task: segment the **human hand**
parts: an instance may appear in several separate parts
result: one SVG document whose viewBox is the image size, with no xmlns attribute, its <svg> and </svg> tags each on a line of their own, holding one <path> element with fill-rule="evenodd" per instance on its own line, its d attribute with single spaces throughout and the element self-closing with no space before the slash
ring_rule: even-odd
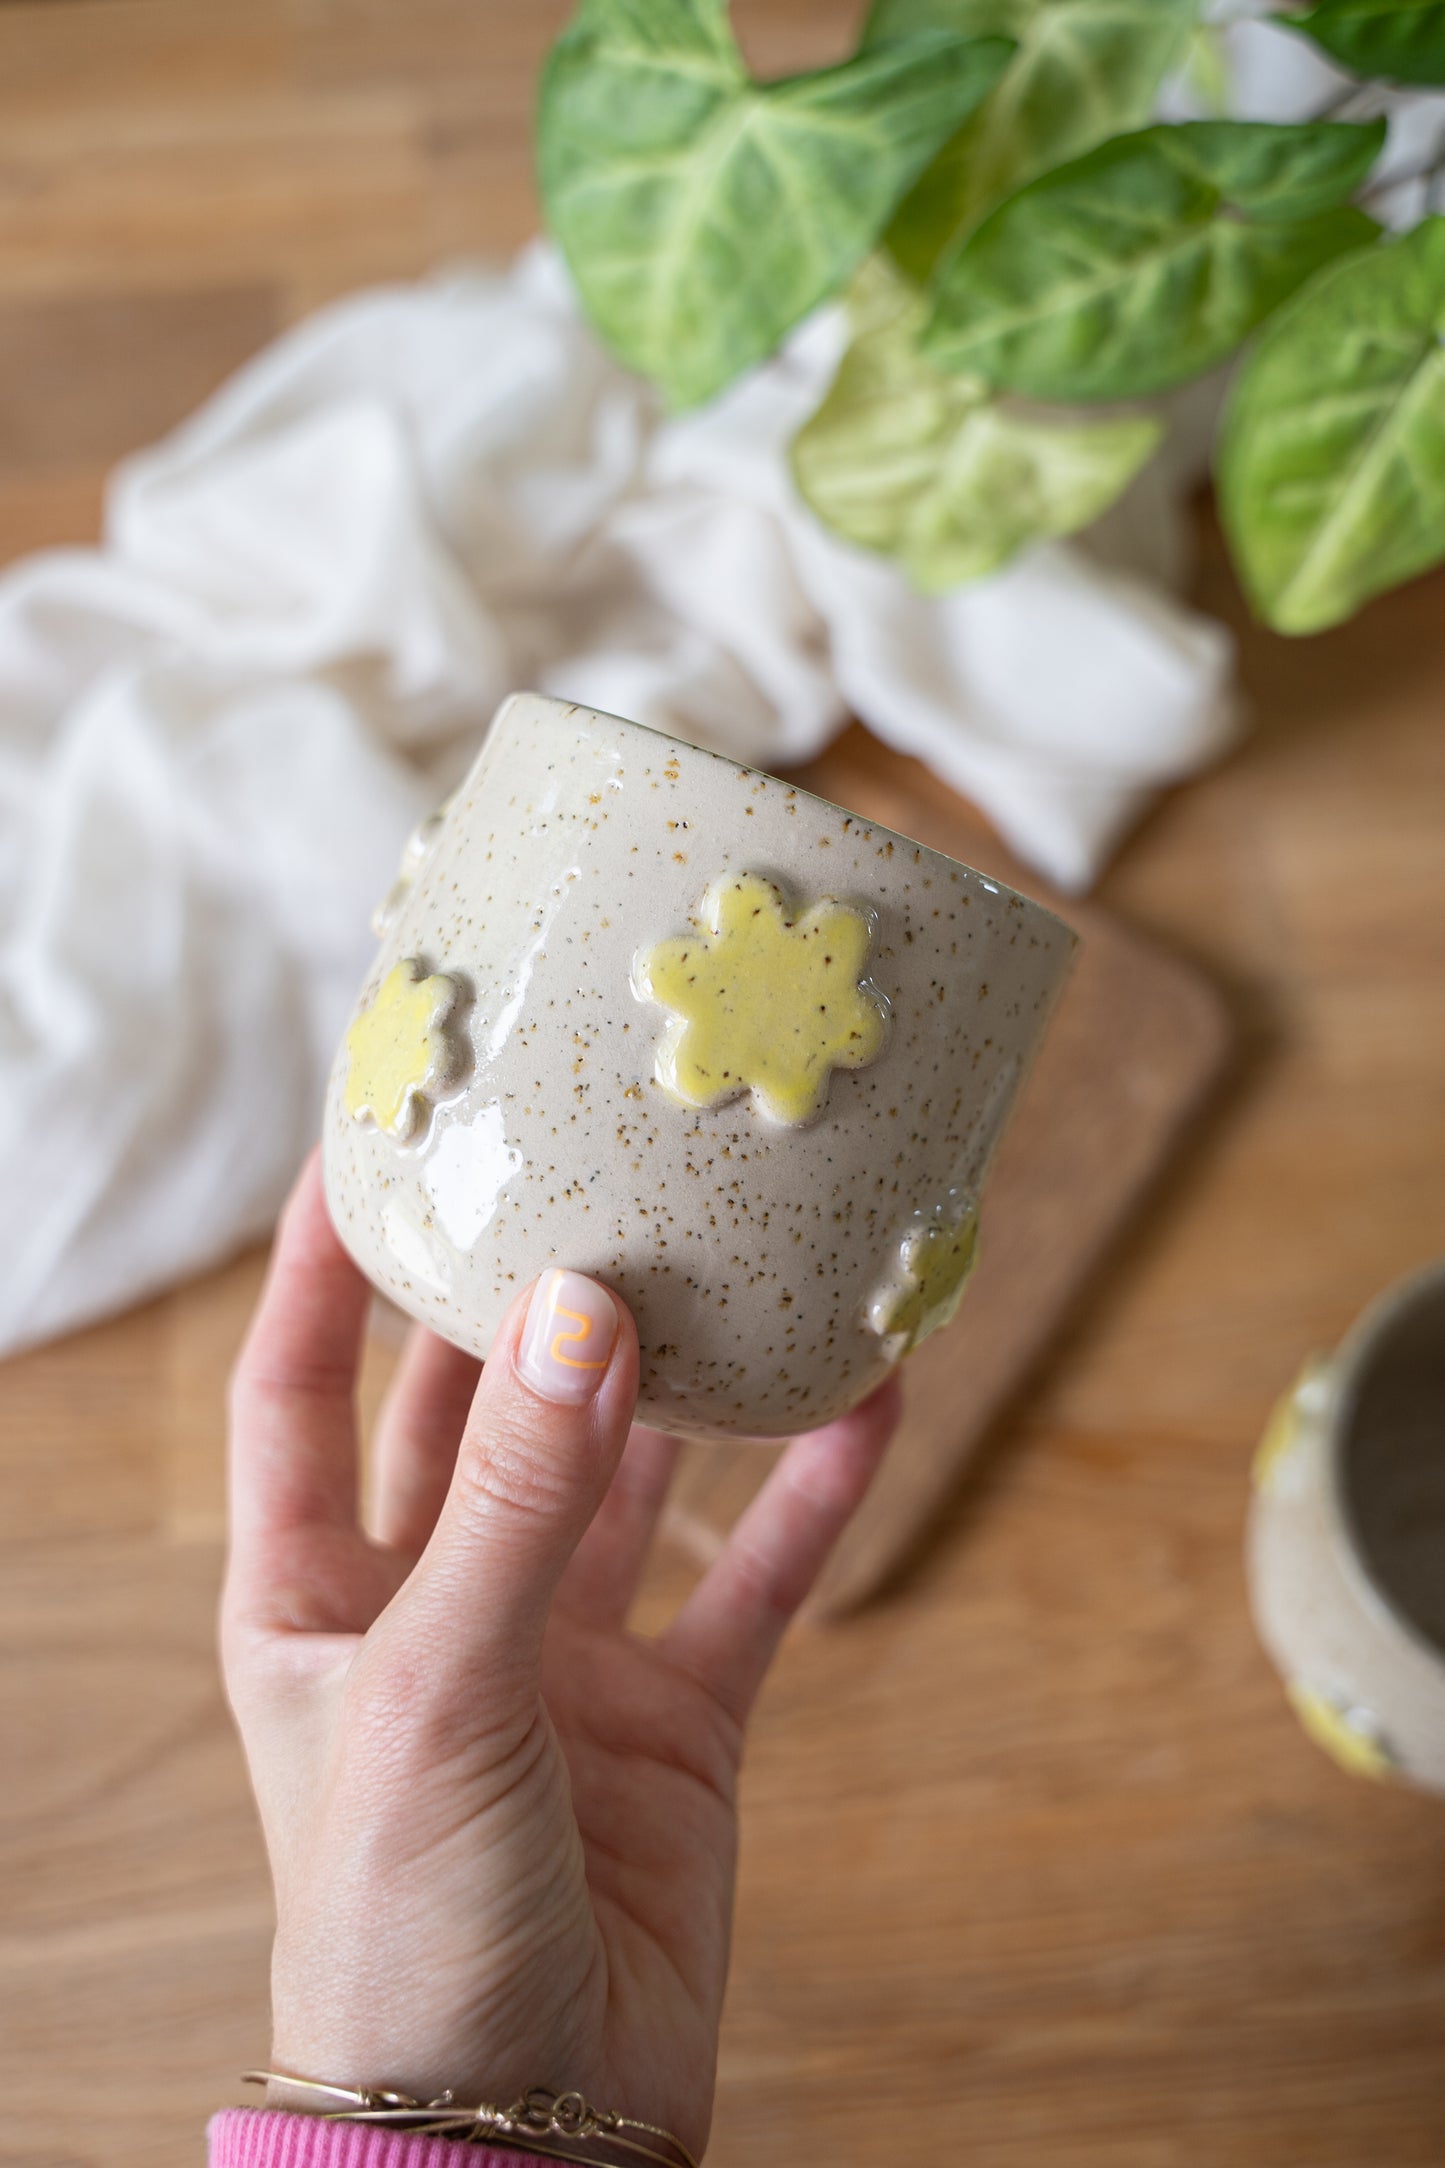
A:
<svg viewBox="0 0 1445 2168">
<path fill-rule="evenodd" d="M 264 1825 L 276 1894 L 272 2054 L 277 2067 L 330 2080 L 503 2103 L 539 2083 L 663 2125 L 699 2155 L 709 2126 L 733 1903 L 737 1774 L 748 1712 L 784 1631 L 877 1468 L 898 1416 L 895 1380 L 846 1418 L 788 1445 L 758 1496 L 660 1640 L 644 1641 L 625 1625 L 673 1468 L 675 1441 L 630 1423 L 637 1389 L 637 1334 L 622 1302 L 579 1275 L 549 1273 L 508 1312 L 485 1369 L 429 1334 L 413 1332 L 378 1425 L 371 1527 L 361 1525 L 354 1390 L 370 1292 L 332 1231 L 314 1158 L 287 1206 L 265 1290 L 232 1383 L 231 1546 L 222 1610 L 222 1661 Z"/>
</svg>

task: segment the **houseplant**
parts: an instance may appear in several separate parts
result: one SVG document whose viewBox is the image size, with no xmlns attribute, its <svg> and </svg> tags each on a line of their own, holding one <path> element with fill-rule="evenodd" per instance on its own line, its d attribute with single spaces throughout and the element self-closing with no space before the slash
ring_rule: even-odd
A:
<svg viewBox="0 0 1445 2168">
<path fill-rule="evenodd" d="M 1445 556 L 1445 220 L 1429 214 L 1405 234 L 1387 234 L 1370 211 L 1385 122 L 1349 117 L 1368 97 L 1351 92 L 1308 122 L 1152 121 L 1160 87 L 1201 36 L 1198 0 L 873 0 L 855 55 L 837 67 L 769 83 L 750 77 L 720 0 L 583 0 L 544 71 L 538 154 L 546 215 L 597 331 L 677 407 L 704 402 L 770 353 L 818 302 L 846 292 L 853 334 L 830 389 L 791 447 L 795 481 L 818 518 L 845 538 L 896 559 L 916 586 L 933 593 L 994 571 L 1028 543 L 1083 528 L 1132 482 L 1167 434 L 1156 396 L 1227 365 L 1233 372 L 1214 463 L 1233 558 L 1256 611 L 1281 632 L 1314 632 Z M 1368 84 L 1445 85 L 1443 0 L 1321 0 L 1277 19 Z"/>
</svg>

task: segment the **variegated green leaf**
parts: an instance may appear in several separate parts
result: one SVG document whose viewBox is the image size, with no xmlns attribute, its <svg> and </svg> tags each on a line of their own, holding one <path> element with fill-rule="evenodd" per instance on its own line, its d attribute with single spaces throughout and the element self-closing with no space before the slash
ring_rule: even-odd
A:
<svg viewBox="0 0 1445 2168">
<path fill-rule="evenodd" d="M 1016 41 L 1017 50 L 999 85 L 929 166 L 905 200 L 888 231 L 889 248 L 905 271 L 922 280 L 994 206 L 1035 175 L 1150 117 L 1162 78 L 1182 57 L 1199 12 L 1199 0 L 875 0 L 863 35 L 865 52 L 930 28 L 974 36 L 1003 35 Z"/>
<path fill-rule="evenodd" d="M 1258 612 L 1281 632 L 1309 633 L 1343 620 L 1369 599 L 1445 558 L 1445 219 L 1431 218 L 1407 234 L 1325 271 L 1270 323 L 1237 381 L 1227 412 L 1217 469 L 1221 502 L 1237 565 Z"/>
<path fill-rule="evenodd" d="M 995 571 L 1029 543 L 1064 535 L 1090 523 L 1116 498 L 1156 447 L 1163 426 L 1151 417 L 1078 418 L 993 399 L 981 382 L 941 373 L 920 357 L 915 341 L 925 304 L 905 281 L 879 261 L 869 266 L 855 298 L 856 334 L 823 403 L 793 442 L 792 467 L 800 492 L 825 524 L 854 544 L 895 558 L 922 592 L 939 592 Z"/>
<path fill-rule="evenodd" d="M 1274 18 L 1283 26 L 1303 33 L 1339 63 L 1360 75 L 1419 85 L 1445 85 L 1445 0 L 1320 0 L 1320 4 L 1302 15 L 1279 14 Z"/>
<path fill-rule="evenodd" d="M 793 324 L 852 275 L 916 175 L 992 87 L 1012 52 L 1006 41 L 928 29 L 836 68 L 767 84 L 752 82 L 730 32 L 724 0 L 585 0 L 552 52 L 543 79 L 539 118 L 540 175 L 546 214 L 593 321 L 621 358 L 658 383 L 678 406 L 702 401 L 770 353 Z"/>
<path fill-rule="evenodd" d="M 1383 146 L 1384 122 L 1365 127 L 1322 123 L 1293 126 L 1213 121 L 1152 128 L 1116 139 L 1029 184 L 992 214 L 946 266 L 923 344 L 935 362 L 1037 397 L 1085 401 L 1143 396 L 1168 389 L 1217 365 L 1273 310 L 1327 261 L 1371 242 L 1378 230 L 1364 213 L 1345 204 Z"/>
</svg>

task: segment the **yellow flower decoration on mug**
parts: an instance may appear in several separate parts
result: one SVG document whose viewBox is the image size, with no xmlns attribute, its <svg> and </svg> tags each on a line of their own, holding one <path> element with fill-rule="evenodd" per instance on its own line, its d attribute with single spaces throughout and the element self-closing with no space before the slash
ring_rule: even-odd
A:
<svg viewBox="0 0 1445 2168">
<path fill-rule="evenodd" d="M 1312 1357 L 1306 1362 L 1292 1387 L 1275 1402 L 1252 1463 L 1251 1476 L 1255 1490 L 1264 1496 L 1288 1496 L 1297 1473 L 1305 1466 L 1307 1446 L 1318 1436 L 1318 1426 L 1326 1413 L 1331 1387 L 1329 1367 L 1324 1358 Z"/>
<path fill-rule="evenodd" d="M 461 995 L 457 981 L 443 974 L 428 974 L 418 958 L 398 962 L 354 1020 L 346 1035 L 348 1066 L 344 1094 L 347 1111 L 357 1121 L 371 1121 L 392 1137 L 402 1141 L 417 1127 L 427 1105 L 455 1080 L 457 1064 L 446 1025 Z"/>
<path fill-rule="evenodd" d="M 900 1255 L 901 1276 L 872 1298 L 868 1311 L 868 1323 L 884 1339 L 900 1339 L 899 1354 L 911 1353 L 926 1337 L 953 1320 L 977 1258 L 979 1217 L 971 1200 L 965 1200 L 961 1207 L 918 1222 L 903 1238 Z"/>
<path fill-rule="evenodd" d="M 1378 1783 L 1392 1780 L 1398 1765 L 1376 1719 L 1370 1711 L 1331 1695 L 1298 1678 L 1287 1683 L 1288 1696 L 1305 1733 L 1346 1772 Z"/>
<path fill-rule="evenodd" d="M 813 1119 L 823 1107 L 833 1069 L 857 1069 L 877 1057 L 886 1039 L 889 1004 L 864 975 L 874 931 L 871 913 L 824 898 L 792 917 L 777 886 L 762 876 L 746 873 L 719 878 L 704 898 L 696 933 L 663 941 L 637 957 L 633 984 L 640 995 L 673 1013 L 656 1055 L 655 1079 L 672 1098 L 692 1108 L 710 1108 L 750 1091 L 759 1110 L 776 1123 L 796 1127 Z"/>
</svg>

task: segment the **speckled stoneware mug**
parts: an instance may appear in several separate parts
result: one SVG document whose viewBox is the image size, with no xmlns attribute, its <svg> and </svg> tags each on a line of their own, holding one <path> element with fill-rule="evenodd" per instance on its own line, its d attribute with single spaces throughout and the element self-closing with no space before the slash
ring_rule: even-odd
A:
<svg viewBox="0 0 1445 2168">
<path fill-rule="evenodd" d="M 1277 1406 L 1256 1457 L 1247 1568 L 1257 1628 L 1307 1732 L 1350 1772 L 1378 1779 L 1397 1778 L 1445 1794 L 1445 1261 L 1398 1283 L 1364 1313 L 1333 1356 L 1312 1360 Z"/>
<path fill-rule="evenodd" d="M 993 1149 L 1069 964 L 1075 937 L 1058 919 L 993 880 L 776 779 L 606 714 L 524 693 L 505 702 L 464 785 L 410 843 L 398 883 L 377 917 L 382 944 L 334 1066 L 323 1127 L 327 1193 L 338 1229 L 365 1272 L 405 1311 L 482 1356 L 515 1293 L 554 1261 L 595 1276 L 625 1297 L 637 1320 L 642 1350 L 641 1414 L 696 1436 L 783 1436 L 846 1411 L 956 1305 L 975 1250 L 977 1197 Z"/>
</svg>

